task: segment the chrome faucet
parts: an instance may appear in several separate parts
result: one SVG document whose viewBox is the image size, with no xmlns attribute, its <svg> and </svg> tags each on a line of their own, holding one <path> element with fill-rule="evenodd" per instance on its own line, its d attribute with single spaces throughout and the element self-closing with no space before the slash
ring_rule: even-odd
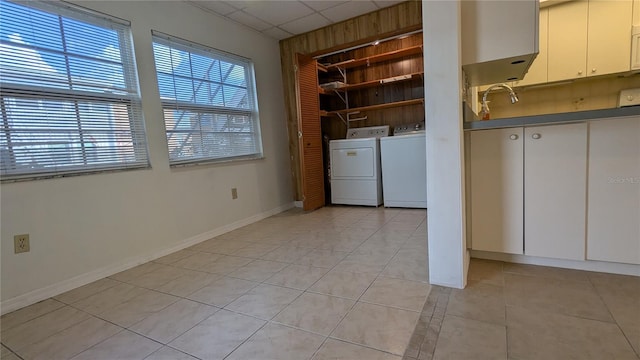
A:
<svg viewBox="0 0 640 360">
<path fill-rule="evenodd" d="M 482 104 L 486 104 L 487 100 L 487 96 L 490 91 L 496 88 L 502 87 L 503 88 L 507 89 L 509 92 L 510 99 L 512 104 L 514 104 L 519 101 L 519 100 L 516 94 L 512 88 L 508 85 L 503 83 L 499 83 L 501 84 L 496 84 L 489 87 L 484 93 L 482 100 Z"/>
<path fill-rule="evenodd" d="M 512 88 L 508 85 L 504 83 L 499 83 L 501 84 L 496 84 L 489 87 L 484 93 L 482 99 L 482 117 L 485 121 L 489 119 L 489 112 L 488 103 L 487 99 L 488 93 L 494 89 L 501 87 L 507 89 L 509 93 L 511 103 L 514 104 L 519 101 L 518 97 Z"/>
</svg>

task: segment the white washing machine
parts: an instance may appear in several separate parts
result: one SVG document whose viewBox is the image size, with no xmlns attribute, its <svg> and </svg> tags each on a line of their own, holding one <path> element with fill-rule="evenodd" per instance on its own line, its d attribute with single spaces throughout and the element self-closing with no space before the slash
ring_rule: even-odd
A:
<svg viewBox="0 0 640 360">
<path fill-rule="evenodd" d="M 380 139 L 381 153 L 381 161 L 384 197 L 384 207 L 391 207 L 422 208 L 427 208 L 426 179 L 426 138 L 423 123 L 408 125 L 394 128 L 394 136 Z"/>
<path fill-rule="evenodd" d="M 389 135 L 389 126 L 370 127 L 349 129 L 347 139 L 330 141 L 331 194 L 331 200 L 333 204 L 376 206 L 383 204 L 381 167 L 380 158 L 380 138 Z"/>
</svg>

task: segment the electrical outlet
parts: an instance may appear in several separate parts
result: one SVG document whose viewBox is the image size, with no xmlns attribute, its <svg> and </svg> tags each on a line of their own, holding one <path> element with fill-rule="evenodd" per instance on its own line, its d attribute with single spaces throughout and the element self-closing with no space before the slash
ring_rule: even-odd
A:
<svg viewBox="0 0 640 360">
<path fill-rule="evenodd" d="M 238 188 L 233 188 L 232 187 L 231 192 L 232 199 L 236 199 L 238 198 L 237 189 Z"/>
<path fill-rule="evenodd" d="M 22 234 L 20 235 L 15 235 L 14 238 L 14 251 L 16 254 L 25 252 L 29 252 L 30 250 L 29 234 Z"/>
</svg>

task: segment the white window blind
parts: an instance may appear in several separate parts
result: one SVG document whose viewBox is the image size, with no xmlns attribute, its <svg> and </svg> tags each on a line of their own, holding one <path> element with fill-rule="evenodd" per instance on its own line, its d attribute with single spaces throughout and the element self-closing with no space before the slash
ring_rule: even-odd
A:
<svg viewBox="0 0 640 360">
<path fill-rule="evenodd" d="M 147 148 L 131 37 L 128 23 L 60 4 L 34 2 L 16 3 L 0 0 L 0 103 L 2 119 L 0 139 L 0 157 L 2 180 L 65 175 L 71 173 L 90 172 L 126 168 L 148 167 Z"/>
<path fill-rule="evenodd" d="M 170 162 L 172 165 L 208 161 L 244 159 L 262 157 L 262 150 L 258 112 L 255 97 L 255 84 L 252 64 L 250 60 L 198 45 L 154 31 L 153 35 L 155 60 L 159 89 L 163 107 Z"/>
</svg>

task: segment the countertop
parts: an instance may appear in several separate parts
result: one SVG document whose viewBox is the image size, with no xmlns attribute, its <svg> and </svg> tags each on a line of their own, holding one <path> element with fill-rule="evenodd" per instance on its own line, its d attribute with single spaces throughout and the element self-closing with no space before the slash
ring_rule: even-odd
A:
<svg viewBox="0 0 640 360">
<path fill-rule="evenodd" d="M 615 108 L 585 111 L 528 116 L 479 121 L 465 122 L 463 126 L 465 131 L 479 130 L 501 128 L 528 126 L 543 125 L 558 123 L 564 123 L 581 122 L 590 120 L 629 116 L 640 115 L 640 106 L 630 106 L 632 107 Z"/>
</svg>

